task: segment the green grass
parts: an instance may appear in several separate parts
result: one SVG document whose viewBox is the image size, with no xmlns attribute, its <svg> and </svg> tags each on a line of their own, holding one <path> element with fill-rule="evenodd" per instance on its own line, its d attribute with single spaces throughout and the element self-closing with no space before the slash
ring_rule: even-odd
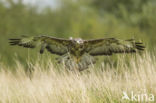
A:
<svg viewBox="0 0 156 103">
<path fill-rule="evenodd" d="M 155 30 L 156 24 L 156 4 L 155 0 L 126 0 L 126 2 L 123 0 L 79 0 L 75 1 L 69 0 L 56 0 L 61 5 L 56 9 L 52 9 L 46 8 L 38 13 L 39 8 L 41 7 L 26 5 L 20 2 L 24 0 L 15 0 L 19 2 L 14 3 L 13 0 L 1 0 L 0 3 L 0 60 L 4 61 L 9 65 L 13 64 L 14 55 L 18 53 L 18 59 L 23 62 L 26 62 L 26 58 L 29 50 L 16 47 L 11 47 L 8 42 L 8 38 L 17 38 L 22 35 L 33 36 L 45 35 L 64 38 L 75 37 L 86 39 L 106 38 L 110 38 L 112 37 L 125 40 L 125 39 L 129 39 L 133 38 L 137 41 L 141 41 L 146 45 L 144 46 L 148 47 L 151 51 L 156 44 L 156 28 Z M 35 58 L 38 50 L 30 50 L 31 58 Z M 7 2 L 7 5 L 1 2 L 3 1 Z"/>
<path fill-rule="evenodd" d="M 47 60 L 46 65 L 37 61 L 30 66 L 34 68 L 34 71 L 30 73 L 24 71 L 25 67 L 21 63 L 17 61 L 15 66 L 16 71 L 12 72 L 10 67 L 1 63 L 0 80 L 0 102 L 3 103 L 126 103 L 135 103 L 134 101 L 122 100 L 123 92 L 124 91 L 128 93 L 129 96 L 132 91 L 136 93 L 144 93 L 145 89 L 147 94 L 152 94 L 156 96 L 156 56 L 150 54 L 147 52 L 142 55 L 143 56 L 138 55 L 136 56 L 132 56 L 129 61 L 129 66 L 125 61 L 125 57 L 121 55 L 118 59 L 117 66 L 104 65 L 100 68 L 95 67 L 91 67 L 87 70 L 81 72 L 77 72 L 67 71 L 62 67 L 55 67 L 51 60 Z M 31 64 L 31 62 L 28 63 Z"/>
</svg>

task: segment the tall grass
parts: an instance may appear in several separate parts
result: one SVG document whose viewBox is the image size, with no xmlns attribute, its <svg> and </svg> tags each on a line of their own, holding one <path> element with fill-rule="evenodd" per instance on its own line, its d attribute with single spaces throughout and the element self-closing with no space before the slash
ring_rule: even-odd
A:
<svg viewBox="0 0 156 103">
<path fill-rule="evenodd" d="M 95 67 L 90 67 L 87 71 L 78 72 L 66 71 L 63 67 L 58 69 L 53 64 L 50 60 L 48 60 L 46 66 L 41 63 L 37 62 L 34 64 L 29 63 L 34 70 L 30 73 L 24 71 L 24 66 L 19 62 L 16 63 L 16 72 L 12 72 L 7 68 L 12 68 L 5 65 L 1 65 L 0 78 L 0 103 L 126 103 L 131 103 L 134 101 L 128 100 L 122 100 L 123 92 L 124 90 L 129 96 L 132 91 L 138 94 L 144 93 L 156 95 L 156 56 L 146 53 L 141 56 L 140 55 L 134 56 L 129 60 L 129 64 L 125 63 L 125 58 L 123 57 L 118 58 L 118 62 L 116 67 L 108 65 L 103 65 L 99 68 Z"/>
</svg>

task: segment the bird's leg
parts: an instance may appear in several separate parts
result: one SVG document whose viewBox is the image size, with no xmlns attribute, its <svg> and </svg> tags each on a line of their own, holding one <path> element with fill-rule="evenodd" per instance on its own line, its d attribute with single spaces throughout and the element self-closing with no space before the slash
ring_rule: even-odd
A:
<svg viewBox="0 0 156 103">
<path fill-rule="evenodd" d="M 84 54 L 81 58 L 81 59 L 78 64 L 79 71 L 81 71 L 87 69 L 89 66 L 90 65 L 94 66 L 92 65 L 95 64 L 97 59 L 86 53 L 87 54 Z"/>
</svg>

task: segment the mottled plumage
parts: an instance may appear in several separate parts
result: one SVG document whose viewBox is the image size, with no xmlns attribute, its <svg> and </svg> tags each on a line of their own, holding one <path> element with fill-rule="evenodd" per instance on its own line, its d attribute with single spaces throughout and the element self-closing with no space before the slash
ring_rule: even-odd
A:
<svg viewBox="0 0 156 103">
<path fill-rule="evenodd" d="M 90 40 L 83 40 L 80 38 L 72 39 L 74 38 L 67 39 L 57 38 L 48 36 L 44 36 L 28 37 L 24 36 L 20 38 L 10 39 L 10 45 L 15 45 L 22 46 L 28 48 L 34 48 L 39 46 L 41 48 L 40 51 L 41 54 L 45 52 L 44 51 L 45 49 L 51 53 L 54 54 L 61 56 L 58 59 L 59 62 L 63 62 L 65 63 L 67 68 L 72 69 L 77 68 L 75 69 L 82 70 L 87 69 L 90 64 L 94 64 L 96 60 L 95 60 L 93 56 L 106 55 L 111 55 L 115 53 L 134 53 L 138 51 L 143 51 L 145 47 L 143 45 L 141 42 L 137 42 L 133 39 L 125 40 L 121 40 L 113 38 L 96 39 Z"/>
</svg>

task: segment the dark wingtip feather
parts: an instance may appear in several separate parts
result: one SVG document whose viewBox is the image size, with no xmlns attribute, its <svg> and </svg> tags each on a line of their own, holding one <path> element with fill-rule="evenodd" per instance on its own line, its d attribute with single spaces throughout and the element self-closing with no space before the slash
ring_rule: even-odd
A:
<svg viewBox="0 0 156 103">
<path fill-rule="evenodd" d="M 134 41 L 136 39 L 128 39 L 125 41 Z"/>
<path fill-rule="evenodd" d="M 7 39 L 12 41 L 16 40 L 14 41 L 19 40 L 21 39 L 19 39 L 9 38 L 11 39 Z"/>
<path fill-rule="evenodd" d="M 10 45 L 18 45 L 15 43 L 10 43 Z"/>
<path fill-rule="evenodd" d="M 18 45 L 20 41 L 20 39 L 10 38 L 11 39 L 7 39 L 9 40 L 9 44 L 12 45 Z"/>
<path fill-rule="evenodd" d="M 146 49 L 144 48 L 137 47 L 137 49 L 142 51 Z"/>
<path fill-rule="evenodd" d="M 144 44 L 142 42 L 138 42 L 134 43 L 137 45 Z"/>
<path fill-rule="evenodd" d="M 143 51 L 145 48 L 146 47 L 140 44 L 142 43 L 139 44 L 137 43 L 135 44 L 136 48 L 137 49 L 141 51 Z"/>
<path fill-rule="evenodd" d="M 145 48 L 145 46 L 140 45 L 136 45 L 136 47 L 141 48 Z"/>
</svg>

